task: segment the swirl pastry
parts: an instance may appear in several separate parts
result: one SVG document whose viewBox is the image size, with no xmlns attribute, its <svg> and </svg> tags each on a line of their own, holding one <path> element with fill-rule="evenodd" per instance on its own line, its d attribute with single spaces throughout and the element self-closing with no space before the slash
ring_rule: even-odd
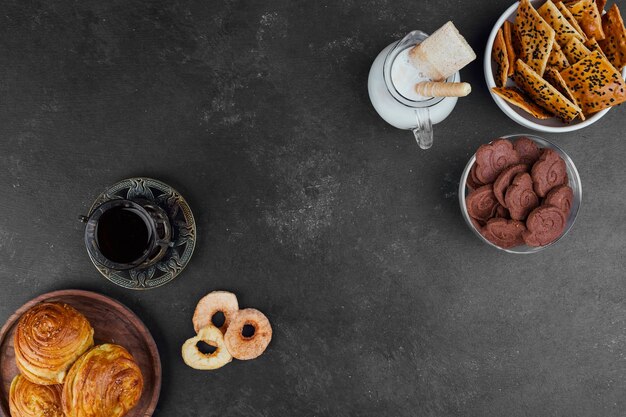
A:
<svg viewBox="0 0 626 417">
<path fill-rule="evenodd" d="M 62 385 L 40 385 L 32 383 L 21 375 L 17 375 L 12 381 L 10 389 L 9 401 L 10 413 L 12 417 L 65 417 L 63 413 L 61 403 Z"/>
<path fill-rule="evenodd" d="M 62 404 L 66 417 L 122 417 L 137 404 L 141 396 L 143 387 L 143 379 L 140 369 L 131 354 L 121 346 L 112 344 L 104 344 L 94 348 L 79 358 L 68 372 L 62 395 Z"/>
<path fill-rule="evenodd" d="M 37 305 L 30 309 L 20 318 L 14 337 L 14 344 L 16 364 L 23 376 L 36 384 L 45 385 L 59 384 L 63 382 L 67 371 L 77 358 L 90 348 L 93 344 L 93 337 L 94 331 L 87 319 L 74 308 L 66 304 L 45 302 Z"/>
</svg>

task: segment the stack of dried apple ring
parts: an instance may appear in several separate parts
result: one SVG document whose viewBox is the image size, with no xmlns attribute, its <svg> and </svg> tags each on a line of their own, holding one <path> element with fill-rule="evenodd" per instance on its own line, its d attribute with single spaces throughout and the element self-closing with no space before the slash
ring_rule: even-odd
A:
<svg viewBox="0 0 626 417">
<path fill-rule="evenodd" d="M 272 328 L 266 316 L 258 310 L 250 308 L 240 310 L 237 298 L 233 293 L 222 291 L 214 291 L 203 297 L 199 302 L 194 312 L 193 323 L 197 335 L 187 340 L 182 347 L 182 356 L 185 363 L 192 368 L 202 370 L 210 370 L 217 369 L 231 362 L 233 358 L 241 360 L 248 360 L 256 358 L 265 351 L 272 338 Z M 220 312 L 223 316 L 223 324 L 217 327 L 214 320 Z M 205 353 L 201 347 L 202 342 L 210 347 Z"/>
</svg>

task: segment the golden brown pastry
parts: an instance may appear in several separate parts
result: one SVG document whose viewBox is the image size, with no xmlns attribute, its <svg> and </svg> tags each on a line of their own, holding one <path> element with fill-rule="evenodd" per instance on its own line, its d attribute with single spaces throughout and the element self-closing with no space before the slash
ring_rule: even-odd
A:
<svg viewBox="0 0 626 417">
<path fill-rule="evenodd" d="M 40 385 L 32 383 L 21 375 L 17 375 L 11 383 L 9 401 L 10 413 L 12 417 L 64 417 L 61 403 L 62 385 Z"/>
<path fill-rule="evenodd" d="M 66 417 L 122 417 L 137 404 L 141 396 L 143 387 L 143 379 L 140 369 L 131 354 L 121 346 L 112 344 L 103 344 L 95 347 L 78 359 L 68 373 L 62 395 L 62 404 Z"/>
<path fill-rule="evenodd" d="M 42 385 L 50 385 L 63 383 L 67 371 L 77 358 L 94 345 L 93 338 L 94 331 L 87 319 L 74 308 L 66 304 L 45 302 L 38 304 L 29 310 L 20 318 L 14 337 L 14 344 L 16 364 L 23 376 L 32 382 Z"/>
</svg>

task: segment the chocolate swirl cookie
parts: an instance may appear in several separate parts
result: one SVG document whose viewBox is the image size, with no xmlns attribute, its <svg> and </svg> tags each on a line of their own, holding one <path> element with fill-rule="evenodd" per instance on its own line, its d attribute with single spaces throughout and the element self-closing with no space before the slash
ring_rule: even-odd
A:
<svg viewBox="0 0 626 417">
<path fill-rule="evenodd" d="M 495 217 L 498 218 L 506 218 L 506 219 L 510 218 L 510 215 L 508 209 L 501 205 L 498 205 L 496 209 Z"/>
<path fill-rule="evenodd" d="M 509 167 L 502 171 L 502 172 L 497 178 L 493 186 L 494 194 L 498 201 L 502 206 L 507 207 L 504 196 L 506 190 L 510 185 L 513 179 L 517 174 L 528 171 L 529 166 L 524 164 L 517 164 Z"/>
<path fill-rule="evenodd" d="M 476 164 L 474 164 L 470 170 L 467 180 L 466 184 L 468 188 L 472 191 L 476 190 L 478 188 L 484 184 L 477 179 L 476 176 Z"/>
<path fill-rule="evenodd" d="M 476 178 L 484 184 L 493 183 L 501 172 L 510 165 L 518 164 L 520 160 L 518 152 L 513 147 L 512 143 L 505 139 L 498 139 L 490 143 L 479 147 L 476 153 Z"/>
<path fill-rule="evenodd" d="M 489 220 L 486 225 L 481 231 L 482 235 L 489 241 L 502 248 L 509 248 L 521 245 L 524 243 L 522 235 L 526 230 L 524 223 L 520 221 L 501 218 L 495 218 Z"/>
<path fill-rule="evenodd" d="M 560 208 L 550 205 L 542 205 L 534 210 L 530 213 L 526 222 L 527 231 L 523 233 L 524 242 L 529 246 L 535 247 L 548 245 L 560 237 L 564 230 L 566 225 L 566 218 Z"/>
<path fill-rule="evenodd" d="M 573 190 L 569 186 L 565 185 L 561 185 L 552 189 L 547 195 L 543 203 L 555 206 L 561 209 L 565 216 L 569 216 L 572 204 L 573 196 Z"/>
<path fill-rule="evenodd" d="M 544 149 L 538 161 L 532 166 L 531 174 L 534 184 L 535 193 L 540 197 L 545 197 L 550 190 L 557 186 L 568 183 L 567 169 L 564 161 L 554 150 L 548 149 Z"/>
<path fill-rule="evenodd" d="M 485 222 L 490 218 L 494 217 L 498 204 L 493 192 L 493 186 L 489 184 L 480 187 L 471 193 L 466 199 L 467 210 L 469 215 L 473 218 L 479 221 Z"/>
<path fill-rule="evenodd" d="M 524 220 L 529 215 L 527 214 L 539 205 L 539 200 L 533 189 L 533 182 L 529 174 L 525 172 L 516 175 L 513 180 L 511 185 L 507 188 L 505 196 L 506 207 L 508 208 L 512 220 Z"/>
<path fill-rule="evenodd" d="M 516 140 L 513 144 L 514 149 L 518 151 L 520 158 L 520 162 L 532 166 L 540 157 L 541 151 L 537 144 L 531 139 L 526 137 L 521 137 Z"/>
</svg>

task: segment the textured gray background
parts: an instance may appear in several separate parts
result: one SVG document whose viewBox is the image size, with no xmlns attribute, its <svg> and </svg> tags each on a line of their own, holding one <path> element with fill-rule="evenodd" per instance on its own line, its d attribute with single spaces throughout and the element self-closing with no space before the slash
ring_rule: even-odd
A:
<svg viewBox="0 0 626 417">
<path fill-rule="evenodd" d="M 617 108 L 592 127 L 570 134 L 544 136 L 565 148 L 580 170 L 584 193 L 582 209 L 573 230 L 560 244 L 533 256 L 505 255 L 479 242 L 461 219 L 456 192 L 462 168 L 477 146 L 502 134 L 525 132 L 500 112 L 485 89 L 480 58 L 461 72 L 475 89 L 436 130 L 435 146 L 429 151 L 419 151 L 410 133 L 391 128 L 378 117 L 367 98 L 366 81 L 371 62 L 382 48 L 414 28 L 431 32 L 451 18 L 481 57 L 490 29 L 509 2 L 382 0 L 304 1 L 167 1 L 127 0 L 45 1 L 5 0 L 0 7 L 0 322 L 31 297 L 54 289 L 83 288 L 113 296 L 132 308 L 153 332 L 162 356 L 164 384 L 156 416 L 616 416 L 626 414 L 625 210 L 626 108 Z M 108 184 L 136 175 L 152 176 L 173 185 L 187 198 L 198 221 L 198 247 L 186 272 L 168 286 L 147 292 L 127 292 L 101 278 L 88 259 L 82 243 L 83 227 L 76 219 Z M 190 319 L 197 299 L 215 288 L 237 292 L 241 305 L 257 307 L 270 316 L 275 336 L 266 354 L 253 362 L 235 362 L 215 372 L 198 372 L 182 364 L 180 345 L 194 334 Z"/>
</svg>

